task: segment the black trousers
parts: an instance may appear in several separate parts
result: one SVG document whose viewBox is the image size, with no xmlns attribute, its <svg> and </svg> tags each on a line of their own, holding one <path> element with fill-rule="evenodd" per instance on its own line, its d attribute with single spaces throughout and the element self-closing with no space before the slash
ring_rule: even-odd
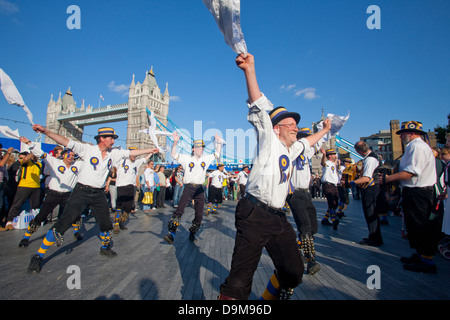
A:
<svg viewBox="0 0 450 320">
<path fill-rule="evenodd" d="M 224 202 L 222 200 L 222 188 L 217 188 L 211 185 L 209 186 L 208 201 L 210 203 L 216 203 L 216 204 Z"/>
<path fill-rule="evenodd" d="M 382 238 L 380 229 L 379 218 L 379 201 L 380 189 L 378 185 L 373 185 L 375 186 L 370 186 L 365 189 L 361 189 L 361 196 L 363 211 L 366 223 L 368 227 L 369 233 L 369 240 L 377 242 L 382 242 Z"/>
<path fill-rule="evenodd" d="M 240 184 L 239 185 L 239 192 L 240 198 L 243 198 L 245 194 L 246 189 L 246 185 Z"/>
<path fill-rule="evenodd" d="M 340 186 L 339 184 L 338 189 L 339 201 L 347 205 L 349 204 L 349 198 L 348 189 L 344 186 Z"/>
<path fill-rule="evenodd" d="M 404 212 L 405 225 L 407 230 L 410 247 L 416 249 L 421 254 L 428 256 L 433 256 L 436 252 L 438 241 L 438 236 L 436 233 L 432 223 L 429 219 L 431 213 L 433 201 L 433 187 L 415 188 L 404 187 L 402 190 L 402 204 Z"/>
<path fill-rule="evenodd" d="M 295 231 L 284 214 L 274 214 L 253 203 L 245 197 L 239 200 L 236 208 L 235 217 L 236 235 L 230 273 L 223 284 L 220 287 L 221 294 L 237 299 L 248 299 L 251 292 L 253 277 L 258 265 L 264 247 L 272 260 L 277 271 L 278 279 L 282 288 L 294 288 L 300 284 L 303 276 L 304 268 L 298 248 Z"/>
<path fill-rule="evenodd" d="M 338 188 L 337 186 L 330 183 L 325 183 L 322 185 L 323 195 L 326 197 L 329 209 L 333 209 L 336 210 L 338 207 L 339 196 L 338 192 Z"/>
<path fill-rule="evenodd" d="M 134 200 L 135 196 L 135 186 L 133 185 L 128 185 L 126 186 L 121 186 L 117 187 L 117 196 L 116 205 L 117 209 L 119 209 L 125 212 L 130 213 L 135 208 L 135 204 Z"/>
<path fill-rule="evenodd" d="M 164 186 L 160 186 L 160 189 L 157 194 L 156 203 L 156 207 L 159 208 L 160 208 L 164 206 L 164 202 L 166 193 L 166 187 Z"/>
<path fill-rule="evenodd" d="M 107 200 L 104 189 L 98 189 L 89 187 L 79 183 L 77 183 L 74 188 L 67 202 L 67 204 L 61 216 L 53 226 L 56 231 L 62 234 L 72 226 L 72 223 L 78 219 L 84 209 L 88 206 L 95 218 L 101 232 L 105 232 L 114 229 L 109 215 L 109 210 Z"/>
<path fill-rule="evenodd" d="M 299 235 L 304 235 L 308 234 L 312 235 L 317 233 L 318 229 L 317 214 L 316 209 L 312 201 L 312 197 L 307 189 L 295 189 L 295 191 L 292 195 L 288 201 L 291 210 L 296 224 Z"/>
<path fill-rule="evenodd" d="M 40 224 L 45 221 L 48 215 L 53 212 L 53 211 L 57 205 L 60 205 L 60 212 L 63 212 L 70 196 L 71 192 L 58 192 L 48 189 L 45 197 L 42 203 L 39 214 L 34 218 L 35 224 L 39 225 Z"/>
<path fill-rule="evenodd" d="M 178 207 L 174 213 L 174 216 L 181 218 L 184 213 L 184 211 L 190 201 L 194 200 L 194 204 L 195 216 L 192 222 L 193 224 L 200 225 L 202 221 L 203 217 L 203 213 L 205 201 L 204 190 L 201 184 L 196 185 L 190 184 L 186 184 L 183 191 L 182 195 L 181 195 Z"/>
<path fill-rule="evenodd" d="M 40 188 L 17 187 L 17 190 L 15 194 L 13 202 L 9 209 L 7 221 L 11 221 L 21 213 L 20 209 L 28 198 L 30 202 L 30 208 L 35 209 L 39 208 L 40 204 L 40 192 L 41 192 Z"/>
</svg>

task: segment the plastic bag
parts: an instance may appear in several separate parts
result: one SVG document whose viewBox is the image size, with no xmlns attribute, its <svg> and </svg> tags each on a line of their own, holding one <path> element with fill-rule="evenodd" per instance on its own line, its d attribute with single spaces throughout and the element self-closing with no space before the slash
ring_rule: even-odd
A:
<svg viewBox="0 0 450 320">
<path fill-rule="evenodd" d="M 27 229 L 30 221 L 34 219 L 37 214 L 39 213 L 39 209 L 33 209 L 31 210 L 23 210 L 20 215 L 14 218 L 12 222 L 13 227 L 16 229 Z"/>
<path fill-rule="evenodd" d="M 145 191 L 144 196 L 142 200 L 142 203 L 147 205 L 149 204 L 153 204 L 153 193 L 151 192 L 146 192 Z"/>
</svg>

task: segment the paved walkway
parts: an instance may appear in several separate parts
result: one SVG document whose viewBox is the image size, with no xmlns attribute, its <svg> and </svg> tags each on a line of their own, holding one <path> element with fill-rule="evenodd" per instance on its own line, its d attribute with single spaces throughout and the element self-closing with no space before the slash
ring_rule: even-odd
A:
<svg viewBox="0 0 450 320">
<path fill-rule="evenodd" d="M 227 200 L 220 210 L 220 214 L 205 216 L 204 225 L 195 243 L 188 240 L 190 222 L 193 218 L 193 209 L 189 207 L 184 215 L 174 245 L 169 245 L 162 238 L 173 209 L 167 204 L 168 208 L 157 210 L 147 214 L 139 210 L 129 218 L 128 229 L 113 237 L 114 249 L 119 255 L 113 260 L 99 255 L 100 241 L 98 237 L 98 229 L 93 218 L 86 218 L 82 230 L 84 241 L 74 242 L 70 229 L 66 233 L 62 247 L 53 247 L 48 250 L 41 273 L 33 275 L 26 273 L 30 258 L 38 249 L 50 225 L 43 226 L 32 236 L 29 248 L 17 247 L 25 231 L 19 230 L 0 233 L 0 299 L 34 299 L 57 300 L 80 299 L 84 300 L 103 299 L 148 300 L 216 300 L 219 286 L 228 274 L 234 242 L 234 210 L 237 202 Z M 419 274 L 403 270 L 399 257 L 412 254 L 407 240 L 401 238 L 401 218 L 389 216 L 389 225 L 381 226 L 385 245 L 378 248 L 362 246 L 357 243 L 367 235 L 367 229 L 363 218 L 360 201 L 352 200 L 336 232 L 330 227 L 320 225 L 316 240 L 317 258 L 323 269 L 315 275 L 305 275 L 302 284 L 296 288 L 292 299 L 297 300 L 425 300 L 450 299 L 450 262 L 437 255 L 435 259 L 439 274 Z M 273 272 L 273 264 L 265 251 L 254 277 L 253 289 L 250 299 L 258 299 Z M 381 289 L 369 289 L 366 283 L 373 272 L 368 273 L 369 266 L 378 266 Z M 71 266 L 78 266 L 82 288 L 69 290 L 67 283 L 73 278 Z M 319 222 L 326 209 L 326 200 L 315 200 Z M 291 214 L 287 218 L 294 224 Z"/>
</svg>

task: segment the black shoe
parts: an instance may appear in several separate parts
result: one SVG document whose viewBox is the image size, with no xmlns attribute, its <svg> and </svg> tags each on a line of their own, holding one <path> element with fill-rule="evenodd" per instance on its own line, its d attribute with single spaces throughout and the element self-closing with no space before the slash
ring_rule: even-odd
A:
<svg viewBox="0 0 450 320">
<path fill-rule="evenodd" d="M 420 257 L 416 252 L 409 257 L 401 257 L 400 260 L 403 263 L 408 264 L 412 264 L 416 263 L 421 262 L 421 258 Z"/>
<path fill-rule="evenodd" d="M 112 250 L 110 246 L 109 246 L 106 248 L 101 247 L 100 251 L 100 255 L 104 255 L 110 258 L 112 258 L 117 257 L 117 253 L 116 252 Z"/>
<path fill-rule="evenodd" d="M 84 239 L 83 238 L 79 232 L 75 232 L 77 233 L 74 233 L 74 237 L 76 241 L 80 241 Z"/>
<path fill-rule="evenodd" d="M 417 272 L 428 273 L 436 274 L 437 272 L 437 268 L 435 264 L 431 265 L 425 263 L 422 261 L 420 261 L 415 263 L 409 264 L 404 264 L 403 267 L 406 270 Z"/>
<path fill-rule="evenodd" d="M 377 241 L 369 240 L 368 238 L 364 238 L 363 240 L 359 242 L 359 244 L 364 245 L 378 247 L 382 245 L 383 243 L 383 241 Z"/>
<path fill-rule="evenodd" d="M 189 240 L 193 242 L 196 240 L 195 235 L 196 234 L 191 232 L 189 236 Z"/>
<path fill-rule="evenodd" d="M 120 230 L 128 230 L 128 228 L 121 223 L 119 224 Z"/>
<path fill-rule="evenodd" d="M 345 212 L 339 212 L 335 214 L 341 219 L 344 217 L 345 217 L 347 216 L 343 213 Z"/>
<path fill-rule="evenodd" d="M 33 255 L 35 256 L 32 256 L 28 269 L 28 273 L 33 273 L 31 274 L 39 273 L 41 270 L 41 263 L 43 260 L 43 258 L 37 254 Z"/>
<path fill-rule="evenodd" d="M 28 247 L 29 245 L 29 239 L 25 239 L 25 238 L 21 240 L 19 244 L 19 247 Z"/>
<path fill-rule="evenodd" d="M 172 234 L 169 234 L 165 236 L 162 238 L 170 244 L 173 244 L 174 240 L 174 238 Z"/>
<path fill-rule="evenodd" d="M 332 223 L 333 227 L 333 230 L 337 230 L 337 228 L 339 224 L 339 219 L 335 219 Z"/>
<path fill-rule="evenodd" d="M 318 272 L 321 268 L 320 264 L 319 264 L 315 261 L 308 261 L 307 266 L 307 274 L 312 275 Z"/>
<path fill-rule="evenodd" d="M 323 219 L 321 222 L 322 225 L 332 226 L 333 224 L 327 219 Z"/>
</svg>

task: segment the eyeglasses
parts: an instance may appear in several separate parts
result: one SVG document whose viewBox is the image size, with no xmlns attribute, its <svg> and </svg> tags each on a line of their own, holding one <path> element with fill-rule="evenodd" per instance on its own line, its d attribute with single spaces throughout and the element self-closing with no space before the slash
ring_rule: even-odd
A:
<svg viewBox="0 0 450 320">
<path fill-rule="evenodd" d="M 285 126 L 289 128 L 290 129 L 292 129 L 297 128 L 298 130 L 297 125 L 296 123 L 290 123 L 288 124 L 277 124 L 277 126 Z"/>
</svg>

